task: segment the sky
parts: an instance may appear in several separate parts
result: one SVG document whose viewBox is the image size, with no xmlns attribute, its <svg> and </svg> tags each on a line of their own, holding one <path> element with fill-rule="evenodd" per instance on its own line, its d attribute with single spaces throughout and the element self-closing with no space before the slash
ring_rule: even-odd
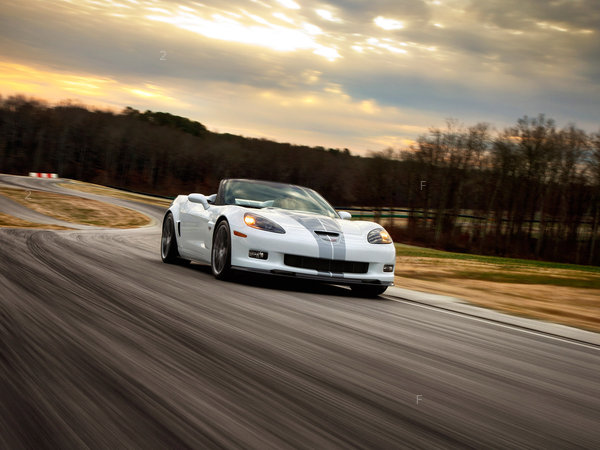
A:
<svg viewBox="0 0 600 450">
<path fill-rule="evenodd" d="M 405 149 L 432 127 L 444 127 L 448 118 L 468 126 L 485 121 L 499 130 L 516 123 L 518 118 L 543 113 L 562 127 L 572 123 L 589 132 L 600 131 L 600 5 L 598 0 L 242 0 L 214 1 L 162 0 L 21 0 L 0 5 L 0 94 L 5 97 L 16 93 L 57 102 L 70 98 L 88 105 L 119 111 L 128 106 L 141 110 L 165 111 L 197 120 L 211 130 L 298 144 L 350 149 L 355 155 L 392 148 Z"/>
</svg>

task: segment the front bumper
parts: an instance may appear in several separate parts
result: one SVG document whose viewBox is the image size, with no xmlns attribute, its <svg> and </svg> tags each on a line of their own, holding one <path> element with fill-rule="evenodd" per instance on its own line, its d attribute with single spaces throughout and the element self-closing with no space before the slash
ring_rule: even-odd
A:
<svg viewBox="0 0 600 450">
<path fill-rule="evenodd" d="M 395 248 L 393 244 L 369 244 L 365 237 L 348 235 L 344 236 L 344 260 L 367 263 L 368 267 L 365 273 L 348 273 L 330 272 L 285 265 L 285 254 L 317 258 L 334 259 L 333 243 L 331 254 L 324 254 L 322 243 L 320 248 L 318 241 L 308 230 L 304 233 L 279 234 L 256 230 L 246 227 L 241 230 L 247 237 L 240 237 L 232 233 L 232 242 L 231 265 L 235 269 L 274 275 L 314 280 L 346 285 L 363 284 L 386 286 L 392 286 L 394 281 L 394 271 L 384 272 L 384 265 L 395 265 Z M 249 258 L 250 250 L 268 253 L 268 259 Z"/>
<path fill-rule="evenodd" d="M 310 274 L 302 272 L 296 272 L 288 270 L 280 270 L 274 269 L 270 271 L 250 267 L 232 266 L 233 269 L 264 274 L 310 280 L 319 281 L 335 284 L 350 285 L 362 284 L 363 285 L 393 286 L 393 280 L 389 281 L 378 279 L 369 279 L 345 277 L 336 276 L 339 274 L 324 275 L 316 274 Z"/>
</svg>

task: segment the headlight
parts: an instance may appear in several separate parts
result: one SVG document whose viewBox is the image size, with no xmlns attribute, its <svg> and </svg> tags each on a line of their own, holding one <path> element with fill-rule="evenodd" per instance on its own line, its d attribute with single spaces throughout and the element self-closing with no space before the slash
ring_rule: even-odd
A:
<svg viewBox="0 0 600 450">
<path fill-rule="evenodd" d="M 277 233 L 281 234 L 285 234 L 285 230 L 280 226 L 274 222 L 268 219 L 257 214 L 249 213 L 244 214 L 244 223 L 248 226 L 257 229 L 265 231 Z"/>
<path fill-rule="evenodd" d="M 390 236 L 386 230 L 382 228 L 376 228 L 369 232 L 367 238 L 369 243 L 374 244 L 391 244 L 392 240 Z"/>
</svg>

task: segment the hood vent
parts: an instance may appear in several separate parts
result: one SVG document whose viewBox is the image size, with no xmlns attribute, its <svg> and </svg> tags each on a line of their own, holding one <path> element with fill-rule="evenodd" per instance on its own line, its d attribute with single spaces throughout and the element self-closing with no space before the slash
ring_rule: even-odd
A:
<svg viewBox="0 0 600 450">
<path fill-rule="evenodd" d="M 321 231 L 315 231 L 317 230 L 313 231 L 318 235 L 320 236 L 327 237 L 338 237 L 340 233 L 339 232 Z"/>
</svg>

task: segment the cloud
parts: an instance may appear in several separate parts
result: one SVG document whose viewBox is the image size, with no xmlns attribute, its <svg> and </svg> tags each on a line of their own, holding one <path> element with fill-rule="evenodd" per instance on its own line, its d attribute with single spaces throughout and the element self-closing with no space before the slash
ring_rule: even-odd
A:
<svg viewBox="0 0 600 450">
<path fill-rule="evenodd" d="M 399 30 L 404 28 L 404 23 L 398 20 L 381 16 L 377 16 L 373 21 L 379 27 L 385 30 Z"/>
<path fill-rule="evenodd" d="M 530 0 L 448 0 L 441 2 L 406 0 L 347 0 L 241 1 L 213 4 L 192 1 L 130 0 L 58 1 L 25 0 L 4 5 L 0 21 L 0 39 L 4 62 L 34 68 L 39 74 L 32 78 L 1 77 L 2 93 L 19 91 L 19 86 L 40 93 L 45 71 L 51 79 L 61 73 L 69 83 L 52 83 L 53 95 L 61 92 L 84 99 L 133 102 L 140 108 L 161 109 L 185 115 L 211 126 L 212 121 L 224 130 L 262 130 L 278 140 L 323 139 L 323 145 L 364 149 L 379 142 L 403 142 L 415 138 L 416 130 L 425 130 L 452 116 L 466 122 L 488 121 L 502 125 L 511 123 L 522 115 L 543 112 L 556 119 L 596 128 L 600 120 L 596 104 L 600 104 L 600 64 L 599 13 L 590 0 L 545 2 Z M 287 114 L 286 105 L 296 105 L 296 112 Z M 270 92 L 270 99 L 259 93 Z"/>
<path fill-rule="evenodd" d="M 356 24 L 368 22 L 372 22 L 372 19 L 378 16 L 391 16 L 413 21 L 421 22 L 429 17 L 429 7 L 425 1 L 419 0 L 372 0 L 368 1 L 358 0 L 335 0 L 330 3 L 340 10 L 344 12 L 344 16 Z"/>
<path fill-rule="evenodd" d="M 468 6 L 468 10 L 475 14 L 480 20 L 494 24 L 502 28 L 526 30 L 539 23 L 548 23 L 560 25 L 569 30 L 597 29 L 600 22 L 600 11 L 596 0 L 558 0 L 550 2 L 543 0 L 490 0 L 482 1 L 472 0 Z"/>
<path fill-rule="evenodd" d="M 286 8 L 296 10 L 296 9 L 300 9 L 300 5 L 293 0 L 277 0 L 277 2 Z"/>
<path fill-rule="evenodd" d="M 233 117 L 238 127 L 233 130 L 242 134 L 271 138 L 280 141 L 337 148 L 349 147 L 355 151 L 364 153 L 368 150 L 379 150 L 381 146 L 387 147 L 398 141 L 398 136 L 406 133 L 417 134 L 425 132 L 427 128 L 419 124 L 423 118 L 419 111 L 382 106 L 374 100 L 355 101 L 338 86 L 331 86 L 321 89 L 291 91 L 265 90 L 259 91 L 250 86 L 240 87 L 217 82 L 211 84 L 211 92 L 218 93 L 222 100 L 221 107 L 213 117 L 215 127 L 220 128 Z M 226 101 L 232 90 L 236 91 L 236 103 Z M 262 106 L 259 110 L 255 110 L 253 105 L 259 102 Z"/>
<path fill-rule="evenodd" d="M 334 13 L 331 10 L 327 9 L 315 9 L 315 13 L 321 18 L 327 21 L 332 22 L 340 23 L 343 20 L 338 17 L 336 17 Z"/>
</svg>

